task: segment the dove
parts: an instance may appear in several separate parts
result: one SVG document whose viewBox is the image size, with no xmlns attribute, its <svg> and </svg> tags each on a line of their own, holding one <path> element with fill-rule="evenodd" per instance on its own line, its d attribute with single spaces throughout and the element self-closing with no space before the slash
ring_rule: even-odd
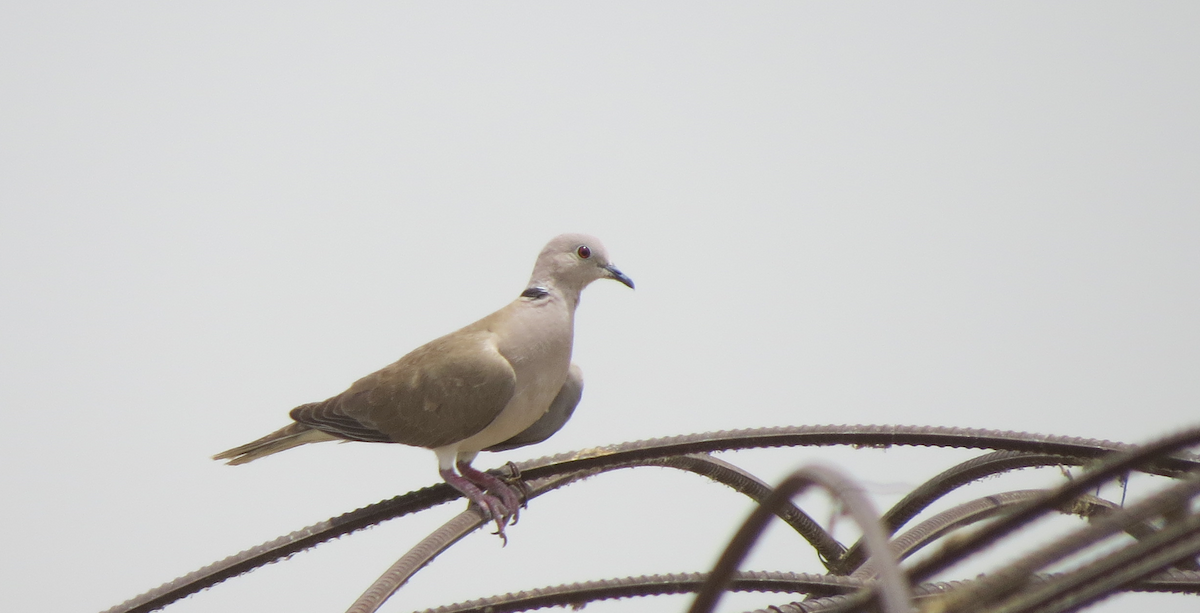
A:
<svg viewBox="0 0 1200 613">
<path fill-rule="evenodd" d="M 419 347 L 393 363 L 354 382 L 347 390 L 326 400 L 300 405 L 289 412 L 293 423 L 259 439 L 212 456 L 235 466 L 304 444 L 333 440 L 396 443 L 430 449 L 436 455 L 440 477 L 480 508 L 485 520 L 494 520 L 502 538 L 505 526 L 516 519 L 522 500 L 521 489 L 471 465 L 481 451 L 502 451 L 542 442 L 560 429 L 569 419 L 581 397 L 583 385 L 582 371 L 571 362 L 575 313 L 583 290 L 595 280 L 612 279 L 634 289 L 634 282 L 612 263 L 600 240 L 586 234 L 563 234 L 552 239 L 538 255 L 529 283 L 515 300 L 486 317 Z"/>
</svg>

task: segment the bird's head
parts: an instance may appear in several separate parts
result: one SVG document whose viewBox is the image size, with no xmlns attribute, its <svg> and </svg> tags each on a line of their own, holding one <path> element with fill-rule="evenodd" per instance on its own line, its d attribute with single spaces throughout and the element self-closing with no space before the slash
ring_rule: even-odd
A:
<svg viewBox="0 0 1200 613">
<path fill-rule="evenodd" d="M 584 234 L 563 234 L 552 239 L 539 254 L 531 280 L 531 286 L 548 285 L 567 291 L 578 292 L 592 282 L 599 279 L 613 279 L 631 288 L 635 287 L 633 281 L 612 264 L 605 248 L 597 238 Z"/>
</svg>

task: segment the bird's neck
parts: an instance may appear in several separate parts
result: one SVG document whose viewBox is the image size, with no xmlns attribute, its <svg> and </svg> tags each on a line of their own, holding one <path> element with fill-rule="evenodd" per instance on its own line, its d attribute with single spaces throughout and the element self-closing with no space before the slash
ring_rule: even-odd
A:
<svg viewBox="0 0 1200 613">
<path fill-rule="evenodd" d="M 532 301 L 551 300 L 561 300 L 572 313 L 580 302 L 582 288 L 578 288 L 557 286 L 549 281 L 541 281 L 534 277 L 521 294 L 522 298 Z"/>
</svg>

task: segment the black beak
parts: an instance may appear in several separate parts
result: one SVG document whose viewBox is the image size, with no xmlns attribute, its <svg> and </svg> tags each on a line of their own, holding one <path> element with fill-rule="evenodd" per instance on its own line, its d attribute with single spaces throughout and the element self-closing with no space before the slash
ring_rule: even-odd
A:
<svg viewBox="0 0 1200 613">
<path fill-rule="evenodd" d="M 609 264 L 602 267 L 608 272 L 610 277 L 618 281 L 632 289 L 634 288 L 634 282 L 628 276 L 621 272 L 618 268 L 611 264 Z"/>
</svg>

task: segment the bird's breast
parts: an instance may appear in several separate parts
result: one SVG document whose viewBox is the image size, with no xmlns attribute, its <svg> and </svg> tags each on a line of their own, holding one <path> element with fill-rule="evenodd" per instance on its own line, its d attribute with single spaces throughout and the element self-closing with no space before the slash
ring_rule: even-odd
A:
<svg viewBox="0 0 1200 613">
<path fill-rule="evenodd" d="M 520 309 L 509 318 L 503 333 L 497 335 L 497 349 L 509 362 L 515 373 L 515 387 L 513 397 L 495 420 L 482 431 L 460 443 L 459 452 L 477 451 L 509 439 L 535 423 L 545 412 L 565 382 L 569 371 L 573 339 L 573 313 L 561 304 L 539 305 L 531 309 Z"/>
</svg>

